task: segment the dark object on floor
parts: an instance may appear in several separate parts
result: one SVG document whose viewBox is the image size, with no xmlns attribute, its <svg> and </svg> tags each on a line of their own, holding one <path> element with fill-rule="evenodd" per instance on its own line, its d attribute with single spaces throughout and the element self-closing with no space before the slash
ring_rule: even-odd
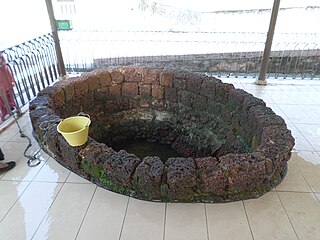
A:
<svg viewBox="0 0 320 240">
<path fill-rule="evenodd" d="M 13 161 L 5 163 L 7 164 L 7 167 L 1 168 L 0 169 L 0 173 L 5 172 L 9 170 L 10 170 L 15 167 L 16 163 Z"/>
<path fill-rule="evenodd" d="M 3 160 L 4 160 L 4 155 L 0 147 L 0 161 Z"/>
</svg>

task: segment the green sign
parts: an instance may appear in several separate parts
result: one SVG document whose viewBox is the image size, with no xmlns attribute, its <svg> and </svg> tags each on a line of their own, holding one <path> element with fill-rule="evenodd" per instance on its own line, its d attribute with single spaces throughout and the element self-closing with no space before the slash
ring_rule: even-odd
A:
<svg viewBox="0 0 320 240">
<path fill-rule="evenodd" d="M 57 31 L 58 30 L 63 30 L 67 31 L 68 30 L 72 30 L 71 21 L 69 20 L 56 20 Z"/>
</svg>

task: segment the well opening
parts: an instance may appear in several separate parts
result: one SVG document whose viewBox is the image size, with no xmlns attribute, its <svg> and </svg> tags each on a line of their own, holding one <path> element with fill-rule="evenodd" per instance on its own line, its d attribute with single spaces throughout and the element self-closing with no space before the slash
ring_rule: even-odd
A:
<svg viewBox="0 0 320 240">
<path fill-rule="evenodd" d="M 135 68 L 115 68 L 96 70 L 78 77 L 59 82 L 41 92 L 30 104 L 30 115 L 37 139 L 41 143 L 53 154 L 57 161 L 76 173 L 110 190 L 142 199 L 155 201 L 206 202 L 222 202 L 257 197 L 274 187 L 284 178 L 294 141 L 283 119 L 275 114 L 263 101 L 240 89 L 235 89 L 233 85 L 224 83 L 214 77 L 171 69 L 149 68 L 139 67 Z M 70 147 L 54 127 L 44 128 L 53 119 L 66 118 L 77 114 L 84 111 L 91 116 L 89 139 L 86 144 L 78 147 Z"/>
<path fill-rule="evenodd" d="M 218 118 L 212 120 L 204 113 L 196 117 L 191 115 L 192 111 L 180 116 L 173 112 L 137 108 L 131 110 L 109 113 L 100 113 L 99 120 L 92 124 L 90 135 L 92 138 L 111 147 L 116 151 L 125 150 L 130 153 L 134 154 L 140 158 L 158 156 L 164 163 L 170 157 L 187 157 L 198 158 L 208 156 L 217 157 L 225 155 L 229 153 L 245 153 L 252 152 L 251 146 L 246 142 L 239 129 L 232 127 L 230 122 L 226 121 L 222 121 L 218 122 Z M 207 122 L 213 122 L 206 126 L 202 121 L 202 117 Z"/>
</svg>

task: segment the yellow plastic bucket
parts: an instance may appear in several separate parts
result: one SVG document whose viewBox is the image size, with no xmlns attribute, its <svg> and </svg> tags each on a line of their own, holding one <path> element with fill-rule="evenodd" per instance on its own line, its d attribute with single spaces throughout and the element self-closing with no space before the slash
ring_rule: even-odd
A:
<svg viewBox="0 0 320 240">
<path fill-rule="evenodd" d="M 57 131 L 63 135 L 63 136 L 69 144 L 71 146 L 80 146 L 87 142 L 88 137 L 89 127 L 89 126 L 91 122 L 90 118 L 82 116 L 73 116 L 75 117 L 70 117 L 63 120 L 59 123 L 57 127 Z"/>
</svg>

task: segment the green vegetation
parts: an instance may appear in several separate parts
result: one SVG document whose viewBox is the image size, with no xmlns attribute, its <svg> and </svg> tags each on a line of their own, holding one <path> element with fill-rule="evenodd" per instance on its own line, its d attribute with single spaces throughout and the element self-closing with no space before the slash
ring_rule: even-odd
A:
<svg viewBox="0 0 320 240">
<path fill-rule="evenodd" d="M 90 174 L 90 175 L 98 180 L 104 184 L 108 187 L 115 192 L 122 194 L 126 194 L 128 191 L 123 187 L 118 185 L 109 179 L 107 177 L 106 173 L 102 167 L 103 166 L 98 166 L 94 164 L 90 164 L 87 160 L 83 160 L 85 161 L 82 161 L 81 166 L 84 171 Z"/>
</svg>

